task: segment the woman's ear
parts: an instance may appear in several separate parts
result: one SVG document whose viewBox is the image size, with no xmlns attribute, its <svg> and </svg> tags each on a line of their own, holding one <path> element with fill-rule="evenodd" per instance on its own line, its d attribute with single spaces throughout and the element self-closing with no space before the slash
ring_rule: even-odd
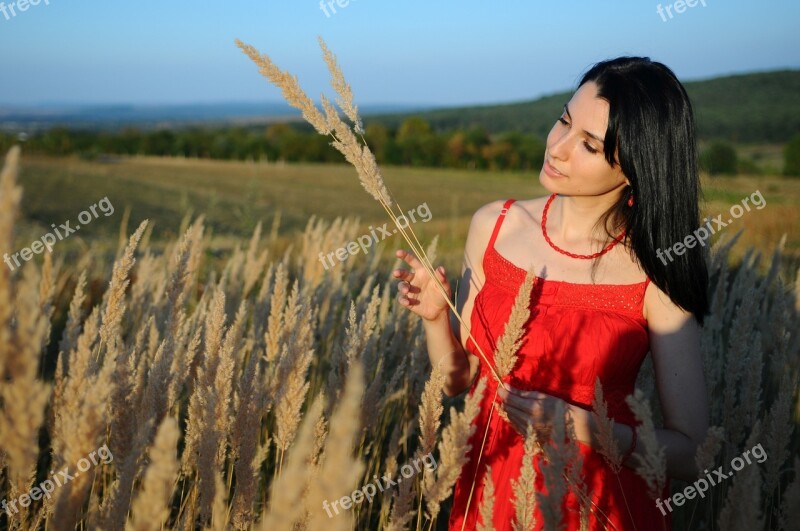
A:
<svg viewBox="0 0 800 531">
<path fill-rule="evenodd" d="M 628 178 L 622 170 L 623 169 L 619 168 L 620 175 L 624 180 L 625 184 L 630 187 L 631 185 L 630 179 Z"/>
</svg>

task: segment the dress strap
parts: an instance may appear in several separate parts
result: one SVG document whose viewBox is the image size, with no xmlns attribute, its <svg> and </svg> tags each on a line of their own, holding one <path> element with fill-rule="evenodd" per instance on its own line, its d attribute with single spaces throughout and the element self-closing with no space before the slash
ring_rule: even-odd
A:
<svg viewBox="0 0 800 531">
<path fill-rule="evenodd" d="M 508 210 L 512 203 L 515 202 L 515 199 L 508 199 L 504 204 L 500 214 L 497 219 L 494 229 L 488 244 L 488 248 L 492 248 L 498 234 L 503 221 Z"/>
</svg>

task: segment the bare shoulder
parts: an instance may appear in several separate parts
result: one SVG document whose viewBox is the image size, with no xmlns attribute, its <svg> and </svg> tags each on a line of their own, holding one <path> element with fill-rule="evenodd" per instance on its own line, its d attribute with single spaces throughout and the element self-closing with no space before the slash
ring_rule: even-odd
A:
<svg viewBox="0 0 800 531">
<path fill-rule="evenodd" d="M 498 199 L 482 206 L 473 214 L 468 233 L 465 248 L 465 257 L 472 268 L 482 274 L 482 264 L 483 256 L 497 221 L 502 212 L 506 199 Z M 531 199 L 515 201 L 507 212 L 503 224 L 505 234 L 512 233 L 516 230 L 528 230 L 532 224 L 539 224 L 541 217 L 541 213 L 549 196 Z"/>
<path fill-rule="evenodd" d="M 488 243 L 497 220 L 501 214 L 506 199 L 498 199 L 482 206 L 473 215 L 467 238 L 467 249 L 473 248 L 476 252 L 473 258 L 480 259 Z M 526 200 L 518 200 L 513 203 L 507 212 L 504 222 L 504 229 L 506 233 L 511 232 L 517 227 L 528 227 L 532 220 L 538 223 L 547 197 L 542 197 Z"/>
<path fill-rule="evenodd" d="M 541 216 L 549 196 L 544 196 L 525 200 L 521 200 L 513 203 L 524 210 L 530 218 L 538 224 L 541 220 Z"/>
<path fill-rule="evenodd" d="M 498 199 L 482 206 L 475 212 L 472 219 L 474 225 L 476 221 L 478 222 L 484 222 L 496 219 L 499 215 L 506 200 L 502 199 Z"/>
<path fill-rule="evenodd" d="M 644 317 L 648 323 L 648 328 L 653 332 L 661 334 L 671 334 L 686 328 L 687 325 L 690 325 L 695 322 L 693 314 L 681 308 L 671 300 L 669 296 L 652 282 L 648 284 L 645 294 L 644 307 Z"/>
<path fill-rule="evenodd" d="M 500 214 L 505 200 L 496 200 L 482 206 L 473 214 L 468 231 L 465 247 L 465 259 L 471 268 L 480 272 L 482 278 L 482 265 L 483 255 L 490 238 L 496 220 Z"/>
<path fill-rule="evenodd" d="M 505 200 L 499 199 L 486 204 L 482 206 L 473 214 L 467 239 L 467 244 L 473 243 L 477 245 L 483 244 L 484 248 L 488 242 L 495 223 L 502 210 Z"/>
</svg>

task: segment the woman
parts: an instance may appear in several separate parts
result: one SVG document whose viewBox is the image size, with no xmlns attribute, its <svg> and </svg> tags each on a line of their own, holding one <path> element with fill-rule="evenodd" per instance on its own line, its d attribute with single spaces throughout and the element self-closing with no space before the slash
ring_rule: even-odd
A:
<svg viewBox="0 0 800 531">
<path fill-rule="evenodd" d="M 400 303 L 423 319 L 431 364 L 440 364 L 446 375 L 445 391 L 450 397 L 473 388 L 481 376 L 488 381 L 468 461 L 456 485 L 450 529 L 473 529 L 478 525 L 484 475 L 490 466 L 495 489 L 493 526 L 497 529 L 511 529 L 515 506 L 511 480 L 519 476 L 527 424 L 543 435 L 551 427 L 557 402 L 571 415 L 583 460 L 582 479 L 591 498 L 590 529 L 668 529 L 672 520 L 663 505 L 669 486 L 661 494 L 661 509 L 648 493 L 647 484 L 633 471 L 642 448 L 636 444 L 636 420 L 624 398 L 631 393 L 643 358 L 651 352 L 665 426 L 656 430 L 657 442 L 666 449 L 667 476 L 689 480 L 698 476 L 693 457 L 707 430 L 708 416 L 698 330 L 708 309 L 707 288 L 708 277 L 703 250 L 687 242 L 679 255 L 672 246 L 687 239 L 699 225 L 698 201 L 699 185 L 693 113 L 686 91 L 669 68 L 648 58 L 623 57 L 596 64 L 587 72 L 548 135 L 540 182 L 552 195 L 538 199 L 494 201 L 475 212 L 469 230 L 456 305 L 464 319 L 470 318 L 471 333 L 490 361 L 526 271 L 534 264 L 537 275 L 531 299 L 531 313 L 516 366 L 508 381 L 512 392 L 500 388 L 496 398 L 509 419 L 490 413 L 497 384 L 465 328 L 449 320 L 448 306 L 414 255 L 399 249 L 396 254 L 413 270 L 397 269 Z M 596 429 L 590 413 L 596 379 L 600 380 L 611 418 L 615 419 L 614 438 L 624 458 L 618 478 L 597 450 Z M 566 495 L 562 523 L 569 529 L 580 528 L 580 505 L 574 493 Z M 448 285 L 444 268 L 435 270 L 442 284 Z M 669 249 L 671 261 L 660 259 L 656 253 Z M 542 513 L 536 508 L 536 527 L 543 527 Z M 538 473 L 536 489 L 542 491 L 542 475 Z M 533 465 L 541 471 L 538 454 Z"/>
</svg>

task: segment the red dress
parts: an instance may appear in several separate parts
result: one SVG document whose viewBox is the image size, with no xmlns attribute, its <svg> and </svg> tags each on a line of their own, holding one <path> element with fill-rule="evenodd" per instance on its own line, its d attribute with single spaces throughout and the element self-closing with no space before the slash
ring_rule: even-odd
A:
<svg viewBox="0 0 800 531">
<path fill-rule="evenodd" d="M 526 325 L 525 339 L 518 353 L 519 360 L 508 379 L 511 386 L 520 389 L 541 391 L 590 410 L 596 378 L 600 378 L 610 417 L 618 422 L 631 425 L 637 423 L 624 397 L 633 393 L 637 374 L 649 348 L 647 323 L 642 312 L 645 291 L 649 282 L 625 285 L 580 284 L 537 278 L 532 292 L 531 317 Z M 449 519 L 449 530 L 461 530 L 466 511 L 465 529 L 476 529 L 482 497 L 483 480 L 487 465 L 491 466 L 495 493 L 493 526 L 497 530 L 510 530 L 515 513 L 511 480 L 519 477 L 523 454 L 523 437 L 494 411 L 491 416 L 482 457 L 477 463 L 497 384 L 470 338 L 466 347 L 481 359 L 479 378 L 485 377 L 488 385 L 475 423 L 477 428 L 470 440 L 470 457 L 455 486 L 453 507 Z M 657 530 L 672 528 L 669 515 L 664 516 L 649 496 L 646 482 L 631 469 L 623 466 L 617 478 L 602 456 L 582 442 L 579 446 L 583 461 L 583 480 L 595 510 L 589 515 L 590 529 Z M 501 335 L 525 272 L 495 251 L 494 243 L 507 210 L 514 200 L 509 199 L 498 219 L 483 258 L 485 284 L 475 298 L 471 321 L 471 332 L 492 364 L 496 341 Z M 578 498 L 570 491 L 564 499 L 564 520 L 567 529 L 581 529 Z M 544 492 L 539 455 L 534 458 L 537 491 Z M 542 529 L 543 517 L 537 506 L 536 529 Z M 467 513 L 467 500 L 475 478 L 474 490 Z M 666 498 L 667 486 L 661 498 Z"/>
</svg>

